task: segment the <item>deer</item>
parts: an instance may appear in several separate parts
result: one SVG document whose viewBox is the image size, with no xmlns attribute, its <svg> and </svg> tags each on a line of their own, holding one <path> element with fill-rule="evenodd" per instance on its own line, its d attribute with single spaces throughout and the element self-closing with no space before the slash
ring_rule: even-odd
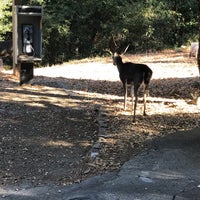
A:
<svg viewBox="0 0 200 200">
<path fill-rule="evenodd" d="M 12 44 L 12 40 L 8 40 L 4 41 L 0 41 L 0 57 L 3 57 L 12 56 L 13 50 Z"/>
<path fill-rule="evenodd" d="M 133 122 L 137 121 L 136 120 L 136 109 L 138 101 L 138 90 L 142 84 L 143 82 L 144 86 L 144 91 L 143 102 L 144 106 L 143 111 L 143 115 L 146 116 L 146 97 L 148 93 L 150 81 L 152 77 L 153 72 L 152 71 L 148 66 L 144 64 L 140 64 L 129 62 L 123 62 L 121 57 L 118 53 L 114 53 L 112 57 L 113 61 L 113 65 L 117 66 L 119 73 L 119 77 L 123 85 L 124 95 L 124 110 L 126 110 L 127 98 L 127 89 L 129 84 L 131 87 L 132 108 L 133 116 Z M 134 101 L 134 96 L 135 98 L 135 104 Z M 133 106 L 134 108 L 134 113 L 133 110 Z"/>
</svg>

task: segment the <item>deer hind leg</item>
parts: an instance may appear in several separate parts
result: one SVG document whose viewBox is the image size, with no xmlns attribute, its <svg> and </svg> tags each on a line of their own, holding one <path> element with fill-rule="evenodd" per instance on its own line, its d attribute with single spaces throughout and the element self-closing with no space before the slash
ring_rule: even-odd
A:
<svg viewBox="0 0 200 200">
<path fill-rule="evenodd" d="M 143 114 L 144 116 L 148 115 L 146 113 L 146 95 L 147 97 L 146 90 L 144 94 L 143 101 L 144 107 Z"/>
<path fill-rule="evenodd" d="M 143 102 L 144 106 L 143 115 L 146 116 L 147 115 L 146 112 L 146 98 L 148 94 L 148 86 L 146 83 L 144 86 L 144 91 Z"/>
<path fill-rule="evenodd" d="M 137 121 L 135 120 L 136 116 L 136 111 L 138 100 L 138 90 L 140 86 L 140 84 L 135 84 L 134 87 L 134 94 L 135 98 L 134 109 L 133 118 L 133 122 Z"/>
<path fill-rule="evenodd" d="M 133 122 L 137 121 L 135 120 L 136 116 L 136 111 L 138 99 L 137 93 L 136 92 L 134 96 L 135 96 L 134 110 L 133 117 Z"/>
</svg>

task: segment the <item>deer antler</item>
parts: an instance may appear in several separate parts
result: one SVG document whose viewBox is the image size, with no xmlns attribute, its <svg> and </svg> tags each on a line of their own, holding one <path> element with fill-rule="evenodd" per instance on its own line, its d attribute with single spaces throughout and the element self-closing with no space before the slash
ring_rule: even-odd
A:
<svg viewBox="0 0 200 200">
<path fill-rule="evenodd" d="M 113 33 L 112 36 L 113 42 L 116 48 L 120 48 L 119 47 L 116 42 L 114 38 Z"/>
<path fill-rule="evenodd" d="M 114 36 L 112 33 L 112 38 L 115 48 L 115 52 L 117 52 L 117 48 L 119 51 L 119 47 L 120 47 L 115 40 Z M 122 52 L 124 53 L 122 53 L 118 51 L 118 53 L 121 53 L 119 54 L 124 55 L 127 51 L 130 45 L 131 44 L 128 44 L 124 51 Z"/>
<path fill-rule="evenodd" d="M 129 43 L 128 45 L 125 49 L 123 53 L 123 55 L 126 53 L 130 45 Z"/>
</svg>

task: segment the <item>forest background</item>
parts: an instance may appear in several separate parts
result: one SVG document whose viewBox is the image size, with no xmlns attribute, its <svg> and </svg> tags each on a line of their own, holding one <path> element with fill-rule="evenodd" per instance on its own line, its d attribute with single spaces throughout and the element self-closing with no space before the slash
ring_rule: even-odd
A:
<svg viewBox="0 0 200 200">
<path fill-rule="evenodd" d="M 120 49 L 122 49 L 129 45 L 129 52 L 134 53 L 151 52 L 161 50 L 168 48 L 176 48 L 182 45 L 189 45 L 191 42 L 198 41 L 199 26 L 198 25 L 198 8 L 199 4 L 197 0 L 111 0 L 83 0 L 21 0 L 22 5 L 39 5 L 43 6 L 43 59 L 42 65 L 52 65 L 65 62 L 71 59 L 77 59 L 94 56 L 104 56 L 116 46 Z M 1 0 L 0 13 L 0 41 L 12 39 L 12 0 Z"/>
</svg>

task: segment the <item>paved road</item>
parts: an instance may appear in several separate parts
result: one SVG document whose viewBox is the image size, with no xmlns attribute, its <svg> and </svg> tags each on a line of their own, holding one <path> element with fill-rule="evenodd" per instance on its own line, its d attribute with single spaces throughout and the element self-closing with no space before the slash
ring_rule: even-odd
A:
<svg viewBox="0 0 200 200">
<path fill-rule="evenodd" d="M 16 188 L 8 187 L 0 189 L 0 199 L 19 200 L 23 199 L 34 200 L 97 200 L 200 200 L 200 128 L 186 132 L 178 132 L 174 135 L 159 139 L 153 141 L 149 149 L 141 153 L 129 161 L 125 163 L 119 172 L 111 173 L 104 175 L 91 178 L 79 184 L 68 186 L 43 185 L 39 186 L 22 185 Z"/>
</svg>

